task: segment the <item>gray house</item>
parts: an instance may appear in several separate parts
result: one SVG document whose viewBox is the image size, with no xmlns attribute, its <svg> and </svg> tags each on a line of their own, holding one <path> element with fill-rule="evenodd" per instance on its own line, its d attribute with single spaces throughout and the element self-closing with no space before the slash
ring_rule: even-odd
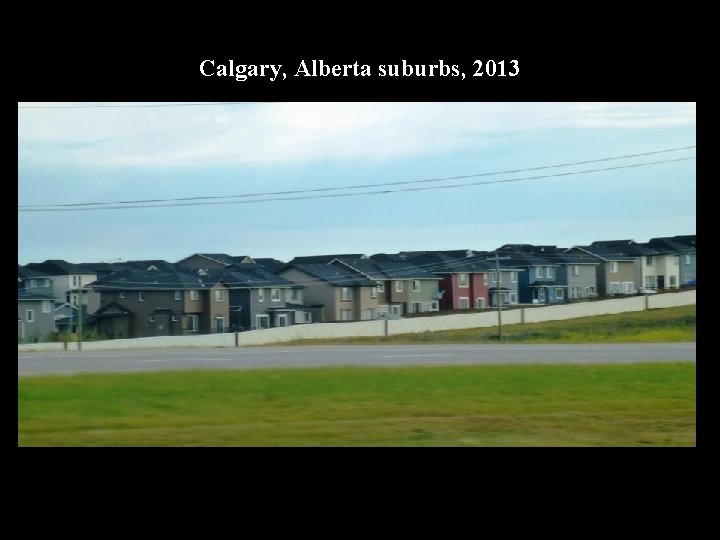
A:
<svg viewBox="0 0 720 540">
<path fill-rule="evenodd" d="M 32 340 L 35 341 L 44 341 L 50 333 L 56 331 L 54 316 L 54 299 L 52 293 L 32 292 L 22 290 L 18 290 L 18 339 L 24 341 Z"/>
<path fill-rule="evenodd" d="M 694 285 L 696 281 L 696 235 L 684 235 L 680 236 L 653 238 L 648 242 L 648 246 L 656 250 L 672 254 L 676 259 L 675 261 L 679 268 L 679 281 L 681 286 Z"/>
<path fill-rule="evenodd" d="M 625 254 L 612 247 L 594 244 L 587 246 L 575 246 L 567 250 L 567 254 L 589 255 L 599 261 L 597 268 L 597 292 L 599 296 L 612 296 L 626 294 L 634 294 L 638 286 L 635 275 L 635 258 Z"/>
<path fill-rule="evenodd" d="M 229 290 L 230 312 L 230 330 L 236 331 L 260 329 L 310 323 L 319 317 L 319 311 L 303 304 L 303 286 L 292 282 L 272 272 L 268 268 L 277 269 L 286 265 L 274 259 L 259 259 L 263 265 L 248 255 L 235 256 L 219 253 L 196 253 L 177 262 L 178 268 L 194 271 L 202 270 L 224 282 Z"/>
</svg>

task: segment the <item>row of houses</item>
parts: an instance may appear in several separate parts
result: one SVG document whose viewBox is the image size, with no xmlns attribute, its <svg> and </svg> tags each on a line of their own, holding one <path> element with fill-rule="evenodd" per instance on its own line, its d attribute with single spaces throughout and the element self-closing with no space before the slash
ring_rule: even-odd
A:
<svg viewBox="0 0 720 540">
<path fill-rule="evenodd" d="M 392 254 L 338 254 L 296 257 L 287 263 L 274 259 L 222 254 L 197 253 L 173 263 L 161 260 L 74 264 L 60 259 L 18 266 L 18 338 L 43 337 L 54 331 L 74 332 L 81 317 L 85 326 L 112 338 L 218 333 L 322 322 L 356 321 L 409 316 L 430 312 L 450 312 L 519 304 L 554 304 L 610 296 L 644 293 L 695 285 L 695 235 L 651 239 L 642 245 L 631 240 L 602 241 L 569 248 L 508 243 L 491 252 L 468 250 L 432 251 L 405 251 Z"/>
</svg>

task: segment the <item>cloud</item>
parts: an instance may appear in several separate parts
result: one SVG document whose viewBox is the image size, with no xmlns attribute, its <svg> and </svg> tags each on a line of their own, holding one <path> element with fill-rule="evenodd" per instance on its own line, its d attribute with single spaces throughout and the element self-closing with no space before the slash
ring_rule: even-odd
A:
<svg viewBox="0 0 720 540">
<path fill-rule="evenodd" d="M 384 160 L 400 157 L 439 155 L 453 151 L 484 148 L 493 144 L 493 134 L 537 130 L 614 128 L 627 130 L 695 125 L 695 103 L 334 103 L 262 103 L 233 106 L 156 108 L 21 109 L 18 118 L 19 160 L 74 163 L 96 166 L 118 165 L 164 167 L 280 163 L 290 164 L 339 160 Z"/>
</svg>

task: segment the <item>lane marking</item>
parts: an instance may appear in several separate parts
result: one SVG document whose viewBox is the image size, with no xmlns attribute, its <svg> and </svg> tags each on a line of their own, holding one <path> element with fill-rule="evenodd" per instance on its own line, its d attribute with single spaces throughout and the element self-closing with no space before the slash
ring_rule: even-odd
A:
<svg viewBox="0 0 720 540">
<path fill-rule="evenodd" d="M 454 356 L 451 354 L 410 354 L 408 355 L 385 355 L 380 358 L 407 358 L 428 357 L 441 357 Z"/>
</svg>

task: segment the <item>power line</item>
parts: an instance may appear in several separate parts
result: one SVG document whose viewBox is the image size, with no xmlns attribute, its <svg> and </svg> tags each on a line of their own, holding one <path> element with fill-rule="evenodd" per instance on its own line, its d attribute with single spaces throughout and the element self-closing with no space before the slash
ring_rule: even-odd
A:
<svg viewBox="0 0 720 540">
<path fill-rule="evenodd" d="M 690 157 L 679 158 L 642 163 L 622 165 L 613 167 L 603 168 L 525 177 L 438 186 L 430 186 L 406 188 L 393 190 L 379 190 L 354 193 L 339 193 L 320 195 L 311 195 L 296 197 L 278 197 L 259 199 L 227 201 L 183 202 L 173 202 L 169 204 L 138 204 L 130 206 L 56 207 L 38 207 L 18 206 L 18 212 L 57 212 L 130 209 L 143 208 L 158 208 L 192 206 L 222 205 L 233 204 L 246 204 L 267 202 L 288 201 L 328 198 L 350 197 L 366 195 L 388 194 L 445 189 L 533 180 L 552 178 L 631 168 L 635 168 L 665 163 L 696 159 L 695 155 Z M 115 204 L 113 203 L 96 203 L 100 204 Z"/>
<path fill-rule="evenodd" d="M 147 203 L 176 202 L 256 197 L 278 195 L 288 195 L 346 190 L 347 189 L 362 189 L 376 187 L 414 184 L 464 179 L 517 173 L 587 164 L 601 162 L 673 152 L 695 148 L 695 145 L 619 156 L 607 157 L 589 160 L 519 169 L 446 177 L 404 181 L 387 182 L 307 189 L 218 196 L 205 196 L 173 198 L 113 201 L 58 204 L 21 205 L 17 208 L 59 208 L 119 204 L 126 204 L 130 205 Z"/>
<path fill-rule="evenodd" d="M 105 108 L 160 108 L 179 107 L 202 106 L 246 105 L 253 104 L 257 102 L 196 102 L 194 103 L 174 103 L 162 104 L 158 103 L 146 104 L 129 104 L 125 105 L 117 104 L 95 105 L 39 106 L 24 106 L 18 105 L 18 109 L 82 109 Z"/>
</svg>

